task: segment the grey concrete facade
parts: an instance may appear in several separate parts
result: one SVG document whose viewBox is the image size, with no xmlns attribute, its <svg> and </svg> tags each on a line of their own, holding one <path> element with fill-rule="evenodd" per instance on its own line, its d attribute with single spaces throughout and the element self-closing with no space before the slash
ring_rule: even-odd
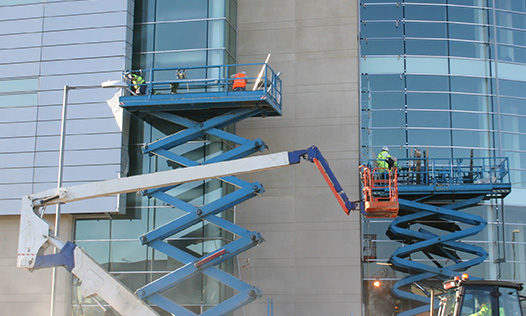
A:
<svg viewBox="0 0 526 316">
<path fill-rule="evenodd" d="M 268 52 L 272 53 L 270 64 L 275 71 L 280 71 L 283 82 L 283 117 L 250 119 L 237 125 L 237 134 L 253 139 L 259 137 L 268 144 L 271 152 L 305 148 L 316 144 L 329 161 L 351 199 L 359 199 L 359 122 L 357 16 L 357 3 L 353 1 L 279 0 L 264 1 L 244 0 L 239 2 L 238 63 L 263 62 Z M 304 163 L 299 166 L 251 175 L 250 181 L 260 181 L 267 190 L 264 194 L 238 206 L 236 218 L 239 225 L 261 232 L 266 242 L 240 256 L 241 274 L 244 280 L 259 287 L 264 297 L 244 308 L 247 315 L 267 315 L 267 299 L 273 299 L 275 315 L 361 315 L 361 260 L 360 215 L 355 213 L 347 217 L 334 198 L 313 164 Z"/>
</svg>

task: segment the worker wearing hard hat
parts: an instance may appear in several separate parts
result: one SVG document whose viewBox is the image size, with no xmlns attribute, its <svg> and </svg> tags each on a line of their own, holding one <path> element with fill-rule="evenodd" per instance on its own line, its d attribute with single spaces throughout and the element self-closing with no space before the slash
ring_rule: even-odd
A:
<svg viewBox="0 0 526 316">
<path fill-rule="evenodd" d="M 389 169 L 398 168 L 398 165 L 396 157 L 394 157 L 389 154 L 389 150 L 387 146 L 383 146 L 385 147 L 382 147 L 382 151 L 378 154 L 377 159 L 378 167 L 382 169 Z"/>
<path fill-rule="evenodd" d="M 134 71 L 126 74 L 126 78 L 128 78 L 131 82 L 135 91 L 134 91 L 136 95 L 144 95 L 146 92 L 146 88 L 145 81 L 142 76 L 141 73 L 143 71 Z"/>
<path fill-rule="evenodd" d="M 245 72 L 243 71 L 238 73 L 237 72 L 234 76 L 233 89 L 235 91 L 245 91 L 246 89 L 247 82 L 246 77 L 247 77 Z"/>
</svg>

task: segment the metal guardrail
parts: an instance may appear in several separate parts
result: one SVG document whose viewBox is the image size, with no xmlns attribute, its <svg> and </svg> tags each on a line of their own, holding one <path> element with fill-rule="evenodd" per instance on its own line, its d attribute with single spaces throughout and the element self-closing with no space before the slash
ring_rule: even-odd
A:
<svg viewBox="0 0 526 316">
<path fill-rule="evenodd" d="M 507 184 L 511 183 L 509 168 L 509 161 L 507 157 L 498 157 L 494 158 L 406 158 L 398 159 L 398 181 L 399 185 L 456 185 L 479 184 Z M 370 160 L 370 165 L 374 166 L 378 164 L 378 160 Z"/>
<path fill-rule="evenodd" d="M 233 76 L 237 73 L 243 71 L 247 74 L 247 84 L 246 91 L 265 91 L 267 97 L 271 97 L 281 108 L 282 82 L 279 76 L 267 63 L 253 63 L 251 64 L 239 64 L 190 67 L 158 68 L 136 71 L 138 70 L 127 71 L 124 73 L 140 72 L 142 77 L 146 82 L 141 85 L 146 86 L 145 95 L 180 94 L 221 93 L 227 95 L 234 95 L 239 91 L 233 91 L 232 86 L 235 79 Z"/>
</svg>

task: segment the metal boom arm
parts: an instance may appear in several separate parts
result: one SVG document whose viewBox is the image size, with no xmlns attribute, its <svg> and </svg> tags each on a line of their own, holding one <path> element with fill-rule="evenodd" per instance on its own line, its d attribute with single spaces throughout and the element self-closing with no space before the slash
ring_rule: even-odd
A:
<svg viewBox="0 0 526 316">
<path fill-rule="evenodd" d="M 56 266 L 63 266 L 78 277 L 81 281 L 83 295 L 87 297 L 97 294 L 122 315 L 158 315 L 155 311 L 112 276 L 80 248 L 70 242 L 64 243 L 52 235 L 49 223 L 42 218 L 38 211 L 40 207 L 60 203 L 67 203 L 81 200 L 170 186 L 182 183 L 254 172 L 284 167 L 299 163 L 302 158 L 313 162 L 317 165 L 332 191 L 347 214 L 352 210 L 363 208 L 360 202 L 350 202 L 330 168 L 316 146 L 304 150 L 277 153 L 176 169 L 168 171 L 160 172 L 79 185 L 70 187 L 52 189 L 22 197 L 22 203 L 17 262 L 19 268 L 30 270 Z M 51 245 L 55 247 L 61 252 L 51 255 L 44 255 L 44 250 Z"/>
</svg>

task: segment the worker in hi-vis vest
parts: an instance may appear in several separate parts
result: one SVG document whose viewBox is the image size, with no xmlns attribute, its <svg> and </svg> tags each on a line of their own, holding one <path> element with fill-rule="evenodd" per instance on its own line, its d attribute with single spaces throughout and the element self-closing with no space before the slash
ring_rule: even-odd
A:
<svg viewBox="0 0 526 316">
<path fill-rule="evenodd" d="M 233 88 L 234 91 L 245 91 L 246 89 L 247 82 L 246 77 L 247 77 L 245 72 L 243 70 L 242 72 L 236 73 L 234 77 Z"/>
<path fill-rule="evenodd" d="M 131 72 L 133 73 L 128 73 L 126 76 L 131 82 L 135 91 L 134 91 L 136 95 L 144 95 L 146 92 L 146 88 L 145 81 L 142 76 L 140 72 Z"/>
<path fill-rule="evenodd" d="M 381 172 L 383 171 L 384 172 L 388 170 L 389 169 L 398 168 L 398 164 L 395 158 L 389 154 L 389 150 L 387 146 L 382 147 L 382 151 L 378 154 L 377 159 L 378 167 L 386 170 L 380 170 Z"/>
</svg>

